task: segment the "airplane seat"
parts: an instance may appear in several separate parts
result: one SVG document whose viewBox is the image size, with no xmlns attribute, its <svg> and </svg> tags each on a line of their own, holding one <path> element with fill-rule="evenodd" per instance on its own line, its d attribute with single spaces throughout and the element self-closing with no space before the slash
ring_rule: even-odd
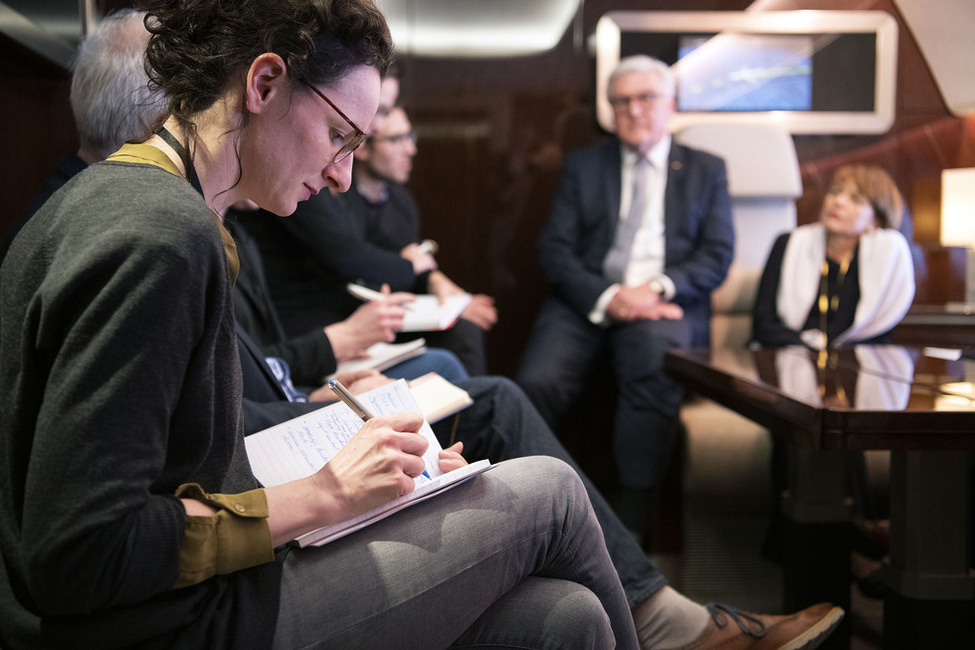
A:
<svg viewBox="0 0 975 650">
<path fill-rule="evenodd" d="M 778 124 L 699 124 L 686 127 L 674 136 L 677 142 L 715 154 L 725 159 L 736 239 L 733 261 L 727 277 L 712 295 L 711 349 L 715 357 L 744 354 L 751 333 L 751 311 L 766 258 L 776 237 L 796 227 L 796 200 L 803 192 L 797 155 L 791 134 Z M 699 490 L 705 493 L 734 495 L 736 507 L 768 506 L 771 441 L 766 429 L 708 399 L 690 395 L 681 408 L 681 423 L 686 433 L 683 475 L 685 496 Z"/>
</svg>

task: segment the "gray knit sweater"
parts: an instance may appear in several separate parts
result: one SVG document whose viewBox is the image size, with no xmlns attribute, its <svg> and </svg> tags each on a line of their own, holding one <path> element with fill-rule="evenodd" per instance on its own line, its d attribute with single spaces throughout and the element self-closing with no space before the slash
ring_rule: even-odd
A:
<svg viewBox="0 0 975 650">
<path fill-rule="evenodd" d="M 279 567 L 274 562 L 174 591 L 185 514 L 173 491 L 182 483 L 199 482 L 207 491 L 236 493 L 257 487 L 242 451 L 239 366 L 225 254 L 214 219 L 200 196 L 182 179 L 151 165 L 105 162 L 86 169 L 52 197 L 19 234 L 0 270 L 0 552 L 5 570 L 0 576 L 0 638 L 11 647 L 230 647 L 267 646 L 276 620 Z"/>
</svg>

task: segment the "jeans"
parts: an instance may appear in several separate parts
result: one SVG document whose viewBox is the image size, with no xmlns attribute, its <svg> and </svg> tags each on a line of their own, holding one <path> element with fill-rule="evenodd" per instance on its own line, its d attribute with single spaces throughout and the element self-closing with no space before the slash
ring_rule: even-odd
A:
<svg viewBox="0 0 975 650">
<path fill-rule="evenodd" d="M 401 362 L 385 370 L 383 374 L 395 379 L 403 378 L 409 380 L 432 371 L 437 373 L 452 383 L 456 383 L 468 378 L 468 373 L 456 355 L 448 350 L 437 348 L 427 348 L 425 353 Z"/>
<path fill-rule="evenodd" d="M 274 647 L 291 649 L 313 647 L 362 648 L 442 648 L 451 646 L 542 648 L 637 648 L 632 616 L 583 485 L 571 468 L 554 458 L 534 457 L 507 461 L 468 482 L 323 547 L 294 550 L 285 558 Z"/>
<path fill-rule="evenodd" d="M 423 337 L 428 346 L 446 349 L 455 354 L 463 365 L 469 375 L 474 376 L 486 374 L 486 356 L 483 330 L 474 323 L 460 317 L 451 328 L 441 331 L 411 332 L 401 332 L 397 337 L 397 342 Z"/>
</svg>

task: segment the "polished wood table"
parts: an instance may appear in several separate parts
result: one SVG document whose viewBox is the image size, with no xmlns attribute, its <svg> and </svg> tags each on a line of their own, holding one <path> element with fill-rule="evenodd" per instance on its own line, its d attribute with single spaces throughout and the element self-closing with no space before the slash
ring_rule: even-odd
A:
<svg viewBox="0 0 975 650">
<path fill-rule="evenodd" d="M 901 345 L 927 345 L 936 340 L 940 346 L 975 347 L 975 306 L 962 303 L 949 303 L 934 305 L 913 305 L 892 333 L 892 342 Z"/>
<path fill-rule="evenodd" d="M 789 481 L 782 507 L 792 525 L 785 549 L 785 607 L 792 610 L 823 599 L 849 606 L 850 502 L 847 479 L 849 450 L 891 450 L 891 554 L 882 572 L 888 589 L 884 607 L 885 648 L 975 648 L 975 579 L 972 572 L 971 482 L 975 432 L 975 362 L 932 357 L 924 349 L 898 346 L 861 346 L 822 357 L 804 348 L 713 353 L 708 350 L 669 351 L 665 364 L 671 375 L 693 391 L 750 418 L 789 443 Z M 849 630 L 840 636 L 840 646 L 849 643 Z"/>
</svg>

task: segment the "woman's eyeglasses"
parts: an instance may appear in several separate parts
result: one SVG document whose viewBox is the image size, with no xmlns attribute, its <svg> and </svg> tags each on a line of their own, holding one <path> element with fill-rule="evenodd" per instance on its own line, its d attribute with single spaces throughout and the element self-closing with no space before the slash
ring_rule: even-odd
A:
<svg viewBox="0 0 975 650">
<path fill-rule="evenodd" d="M 353 131 L 345 136 L 343 144 L 335 154 L 332 159 L 332 164 L 337 163 L 343 160 L 353 153 L 366 139 L 366 134 L 348 117 L 324 94 L 309 82 L 302 79 L 300 80 L 319 96 L 323 100 L 341 117 L 352 127 Z"/>
</svg>

